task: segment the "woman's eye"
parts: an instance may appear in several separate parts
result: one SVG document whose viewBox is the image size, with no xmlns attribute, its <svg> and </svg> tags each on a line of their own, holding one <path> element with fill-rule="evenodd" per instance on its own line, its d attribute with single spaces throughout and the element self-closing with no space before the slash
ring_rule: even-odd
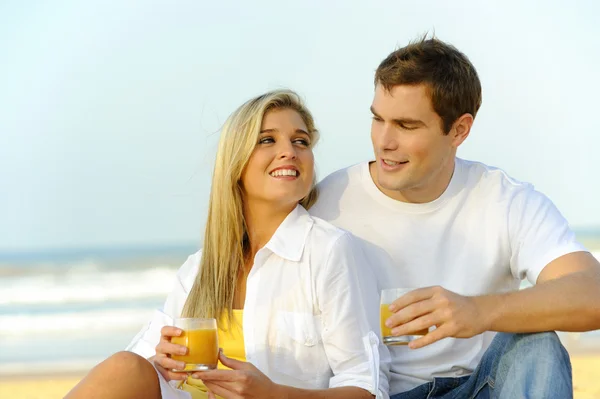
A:
<svg viewBox="0 0 600 399">
<path fill-rule="evenodd" d="M 302 145 L 308 147 L 310 144 L 308 140 L 306 139 L 298 139 L 294 140 L 294 143 Z"/>
<path fill-rule="evenodd" d="M 259 140 L 259 144 L 267 144 L 272 143 L 274 142 L 273 138 L 269 137 L 264 137 Z"/>
</svg>

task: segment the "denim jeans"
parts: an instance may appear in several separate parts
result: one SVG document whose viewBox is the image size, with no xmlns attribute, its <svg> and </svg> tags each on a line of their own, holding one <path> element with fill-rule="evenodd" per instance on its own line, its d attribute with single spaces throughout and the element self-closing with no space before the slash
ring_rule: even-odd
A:
<svg viewBox="0 0 600 399">
<path fill-rule="evenodd" d="M 569 355 L 554 332 L 520 334 L 498 333 L 483 356 L 479 365 L 471 375 L 457 378 L 434 378 L 432 382 L 421 385 L 409 391 L 391 396 L 391 399 L 485 399 L 489 398 L 514 399 L 549 398 L 566 399 L 573 398 L 572 373 Z"/>
</svg>

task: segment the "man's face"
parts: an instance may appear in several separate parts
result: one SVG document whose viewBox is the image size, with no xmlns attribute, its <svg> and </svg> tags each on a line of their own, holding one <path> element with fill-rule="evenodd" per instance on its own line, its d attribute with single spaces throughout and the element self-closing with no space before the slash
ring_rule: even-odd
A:
<svg viewBox="0 0 600 399">
<path fill-rule="evenodd" d="M 433 109 L 428 87 L 424 84 L 394 86 L 390 92 L 378 83 L 371 108 L 373 115 L 371 135 L 376 161 L 370 166 L 371 174 L 375 183 L 386 195 L 404 202 L 430 202 L 443 193 L 453 172 L 457 143 L 452 132 L 445 136 L 441 117 Z"/>
</svg>

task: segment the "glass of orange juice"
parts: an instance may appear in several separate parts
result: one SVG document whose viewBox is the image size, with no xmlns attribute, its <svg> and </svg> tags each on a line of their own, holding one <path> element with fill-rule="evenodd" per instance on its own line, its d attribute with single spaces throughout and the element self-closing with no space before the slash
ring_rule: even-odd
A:
<svg viewBox="0 0 600 399">
<path fill-rule="evenodd" d="M 381 333 L 382 335 L 383 343 L 387 345 L 406 345 L 410 342 L 419 338 L 428 333 L 429 329 L 425 329 L 412 333 L 411 335 L 393 336 L 389 327 L 385 326 L 385 321 L 394 313 L 389 310 L 390 304 L 403 295 L 415 289 L 413 288 L 396 288 L 392 289 L 385 289 L 381 291 L 380 312 Z"/>
<path fill-rule="evenodd" d="M 192 372 L 213 369 L 217 368 L 218 358 L 218 349 L 217 326 L 216 319 L 188 318 L 178 318 L 174 320 L 174 326 L 183 330 L 180 336 L 171 338 L 172 343 L 187 347 L 189 351 L 184 355 L 171 355 L 172 359 L 185 362 L 185 366 L 184 370 L 171 370 L 175 372 Z"/>
</svg>

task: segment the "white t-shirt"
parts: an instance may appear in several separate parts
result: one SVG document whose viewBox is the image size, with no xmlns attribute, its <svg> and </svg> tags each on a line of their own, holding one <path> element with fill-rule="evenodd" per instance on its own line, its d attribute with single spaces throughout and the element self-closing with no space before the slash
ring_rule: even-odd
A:
<svg viewBox="0 0 600 399">
<path fill-rule="evenodd" d="M 356 237 L 318 218 L 310 216 L 302 206 L 297 206 L 280 225 L 268 243 L 256 253 L 252 269 L 247 279 L 245 304 L 242 325 L 246 360 L 252 363 L 278 384 L 319 390 L 330 387 L 355 386 L 363 388 L 383 399 L 388 398 L 388 380 L 389 354 L 386 347 L 377 339 L 378 319 L 357 310 L 378 307 L 376 281 Z M 177 274 L 177 280 L 162 309 L 156 311 L 152 321 L 139 332 L 127 349 L 146 357 L 153 356 L 161 335 L 159 330 L 166 325 L 173 325 L 173 319 L 179 317 L 199 270 L 201 251 L 188 258 Z M 176 397 L 177 392 L 164 385 L 162 397 Z"/>
<path fill-rule="evenodd" d="M 548 198 L 533 189 L 532 185 L 514 180 L 501 170 L 457 158 L 453 177 L 445 192 L 437 199 L 429 203 L 419 204 L 405 203 L 392 199 L 381 192 L 372 181 L 367 161 L 331 174 L 319 184 L 320 198 L 310 213 L 324 219 L 366 241 L 369 264 L 373 265 L 381 288 L 415 288 L 439 285 L 456 293 L 469 296 L 517 290 L 522 279 L 527 278 L 533 285 L 544 267 L 553 260 L 565 254 L 586 249 L 576 239 L 567 222 Z M 392 358 L 390 385 L 390 394 L 407 391 L 436 377 L 457 377 L 469 374 L 474 370 L 495 333 L 487 332 L 469 339 L 444 339 L 424 348 L 411 350 L 404 346 L 391 346 Z"/>
</svg>

